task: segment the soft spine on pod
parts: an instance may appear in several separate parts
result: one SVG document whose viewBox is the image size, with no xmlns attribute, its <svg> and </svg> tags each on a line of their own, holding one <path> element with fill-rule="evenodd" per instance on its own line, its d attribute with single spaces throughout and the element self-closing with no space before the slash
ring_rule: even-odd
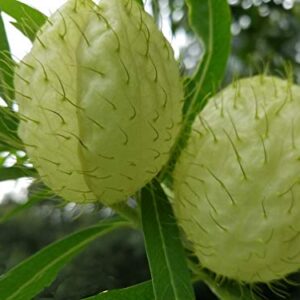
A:
<svg viewBox="0 0 300 300">
<path fill-rule="evenodd" d="M 15 83 L 20 120 L 19 135 L 22 139 L 32 161 L 43 181 L 59 195 L 69 201 L 82 202 L 101 201 L 109 205 L 126 199 L 154 177 L 166 162 L 180 126 L 183 90 L 177 65 L 171 48 L 152 20 L 134 0 L 102 0 L 98 6 L 91 1 L 70 0 L 53 15 L 38 34 L 31 51 L 20 64 L 16 72 Z"/>
<path fill-rule="evenodd" d="M 290 81 L 261 75 L 236 81 L 209 101 L 196 122 L 187 147 L 182 153 L 174 173 L 175 180 L 174 187 L 175 199 L 173 203 L 175 212 L 180 224 L 187 236 L 202 266 L 210 269 L 218 275 L 244 282 L 268 282 L 279 279 L 300 268 L 300 164 L 299 160 L 300 148 L 300 121 L 299 117 L 300 105 L 300 87 L 295 85 Z"/>
</svg>

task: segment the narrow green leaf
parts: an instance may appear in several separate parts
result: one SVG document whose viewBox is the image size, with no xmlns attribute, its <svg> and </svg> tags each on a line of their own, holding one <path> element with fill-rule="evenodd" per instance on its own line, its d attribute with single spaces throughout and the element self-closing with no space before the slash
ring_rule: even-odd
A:
<svg viewBox="0 0 300 300">
<path fill-rule="evenodd" d="M 153 291 L 152 284 L 151 280 L 143 283 L 126 288 L 122 289 L 115 290 L 103 292 L 96 296 L 95 296 L 83 299 L 85 300 L 154 300 L 154 296 Z"/>
<path fill-rule="evenodd" d="M 1 151 L 8 151 L 13 149 L 16 150 L 21 150 L 25 147 L 24 146 L 22 142 L 18 136 L 17 131 L 19 120 L 17 114 L 9 107 L 0 107 L 0 143 Z"/>
<path fill-rule="evenodd" d="M 27 201 L 23 204 L 20 204 L 6 213 L 2 216 L 0 218 L 0 224 L 8 221 L 17 215 L 26 210 L 30 208 L 39 202 L 43 201 L 45 198 L 49 198 L 52 194 L 49 190 L 44 190 L 32 195 L 31 195 Z"/>
<path fill-rule="evenodd" d="M 179 231 L 174 218 L 171 206 L 166 196 L 159 183 L 155 182 L 142 189 L 141 198 L 142 222 L 147 253 L 153 284 L 153 289 L 156 300 L 190 300 L 195 299 L 190 276 L 186 261 L 185 254 L 179 235 Z"/>
<path fill-rule="evenodd" d="M 240 284 L 241 283 L 230 281 L 231 282 L 218 283 L 215 279 L 210 276 L 206 274 L 202 278 L 204 282 L 208 285 L 212 292 L 221 300 L 258 300 L 260 299 L 248 286 Z"/>
<path fill-rule="evenodd" d="M 215 282 L 209 282 L 211 283 L 206 282 L 209 287 L 214 294 L 221 300 L 258 300 L 259 298 L 247 287 L 239 286 L 238 283 L 234 285 L 225 284 L 223 285 L 219 285 Z"/>
<path fill-rule="evenodd" d="M 143 0 L 136 0 L 136 2 L 143 6 Z"/>
<path fill-rule="evenodd" d="M 205 48 L 205 52 L 201 62 L 193 77 L 185 80 L 185 101 L 183 109 L 184 121 L 167 165 L 161 174 L 161 178 L 168 177 L 172 172 L 175 166 L 176 162 L 182 151 L 185 147 L 190 134 L 193 122 L 208 100 L 217 90 L 223 78 L 230 52 L 231 38 L 230 30 L 231 24 L 231 18 L 230 9 L 227 0 L 186 0 L 189 10 L 189 21 L 192 28 L 202 41 Z"/>
<path fill-rule="evenodd" d="M 15 180 L 22 177 L 36 177 L 37 175 L 37 171 L 34 169 L 30 169 L 23 166 L 18 166 L 20 167 L 15 166 L 17 167 L 12 167 L 8 168 L 4 167 L 0 167 L 0 181 L 9 180 Z"/>
<path fill-rule="evenodd" d="M 0 97 L 4 100 L 9 104 L 13 98 L 14 97 L 13 88 L 13 65 L 8 41 L 1 13 L 1 8 L 0 11 Z"/>
<path fill-rule="evenodd" d="M 189 10 L 189 19 L 191 27 L 202 40 L 205 48 L 205 54 L 196 72 L 187 85 L 187 95 L 190 95 L 185 102 L 184 113 L 187 113 L 189 118 L 194 118 L 204 106 L 207 99 L 213 95 L 217 90 L 223 78 L 227 63 L 228 58 L 230 53 L 231 37 L 230 29 L 231 25 L 231 18 L 230 9 L 227 0 L 186 0 Z"/>
<path fill-rule="evenodd" d="M 97 225 L 72 234 L 65 238 L 50 245 L 43 249 L 8 272 L 0 277 L 0 291 L 1 299 L 10 300 L 30 300 L 52 282 L 55 278 L 58 272 L 76 255 L 97 238 L 113 230 L 122 226 L 127 226 L 128 223 L 119 219 L 114 219 L 112 220 L 104 221 Z"/>
<path fill-rule="evenodd" d="M 17 22 L 16 28 L 17 28 L 26 36 L 32 41 L 34 40 L 36 34 L 39 29 L 46 21 L 47 17 L 39 11 L 23 3 L 16 0 L 0 0 L 0 9 L 15 19 Z M 11 24 L 15 25 L 14 23 Z"/>
</svg>

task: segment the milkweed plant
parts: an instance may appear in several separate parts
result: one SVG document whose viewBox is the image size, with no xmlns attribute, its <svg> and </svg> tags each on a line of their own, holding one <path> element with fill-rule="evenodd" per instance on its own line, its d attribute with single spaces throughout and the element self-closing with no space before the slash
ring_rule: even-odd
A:
<svg viewBox="0 0 300 300">
<path fill-rule="evenodd" d="M 61 268 L 94 240 L 119 228 L 130 227 L 143 232 L 151 276 L 151 280 L 124 289 L 108 291 L 85 299 L 112 299 L 190 300 L 195 299 L 193 284 L 199 281 L 206 283 L 219 299 L 260 299 L 255 286 L 264 283 L 272 289 L 280 282 L 288 283 L 287 276 L 300 269 L 300 176 L 300 118 L 300 87 L 293 83 L 292 71 L 280 78 L 266 72 L 245 78 L 237 78 L 225 88 L 220 88 L 230 50 L 230 11 L 226 0 L 186 0 L 190 26 L 202 42 L 205 51 L 199 65 L 191 76 L 183 75 L 170 45 L 151 16 L 145 12 L 142 1 L 126 0 L 69 0 L 48 18 L 38 11 L 18 1 L 0 1 L 0 9 L 16 19 L 15 26 L 34 43 L 31 50 L 21 61 L 14 60 L 10 52 L 2 19 L 0 23 L 1 43 L 0 96 L 7 104 L 1 108 L 1 149 L 11 151 L 25 151 L 28 157 L 17 171 L 45 184 L 47 193 L 59 196 L 62 201 L 80 203 L 99 203 L 114 210 L 115 214 L 93 226 L 74 233 L 44 248 L 0 277 L 0 299 L 30 300 L 51 283 Z"/>
</svg>

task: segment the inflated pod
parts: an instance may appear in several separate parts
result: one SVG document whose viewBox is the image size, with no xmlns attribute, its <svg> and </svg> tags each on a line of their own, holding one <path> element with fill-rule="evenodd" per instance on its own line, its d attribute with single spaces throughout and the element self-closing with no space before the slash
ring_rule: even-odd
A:
<svg viewBox="0 0 300 300">
<path fill-rule="evenodd" d="M 19 135 L 22 139 L 33 164 L 46 184 L 56 193 L 68 201 L 82 202 L 101 201 L 109 205 L 122 201 L 133 194 L 155 176 L 166 162 L 180 126 L 183 89 L 179 74 L 178 67 L 169 44 L 157 28 L 152 18 L 146 14 L 141 6 L 132 0 L 102 0 L 98 5 L 91 1 L 84 0 L 70 0 L 55 13 L 39 31 L 31 51 L 20 64 L 16 71 L 15 84 L 20 120 Z"/>
<path fill-rule="evenodd" d="M 200 261 L 201 265 L 213 271 L 218 275 L 245 282 L 267 282 L 281 278 L 300 268 L 300 106 L 300 87 L 295 85 L 290 81 L 261 75 L 236 81 L 210 100 L 194 125 L 192 134 L 187 147 L 182 153 L 175 170 L 175 199 L 173 203 L 176 216 Z"/>
</svg>

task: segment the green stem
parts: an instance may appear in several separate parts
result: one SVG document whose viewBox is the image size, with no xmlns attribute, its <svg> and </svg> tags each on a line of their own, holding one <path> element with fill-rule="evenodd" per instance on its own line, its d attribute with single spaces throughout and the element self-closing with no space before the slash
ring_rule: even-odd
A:
<svg viewBox="0 0 300 300">
<path fill-rule="evenodd" d="M 140 227 L 140 219 L 136 209 L 134 209 L 130 207 L 125 203 L 118 203 L 120 204 L 115 204 L 110 207 L 121 216 L 130 221 L 134 226 L 135 227 Z"/>
</svg>

